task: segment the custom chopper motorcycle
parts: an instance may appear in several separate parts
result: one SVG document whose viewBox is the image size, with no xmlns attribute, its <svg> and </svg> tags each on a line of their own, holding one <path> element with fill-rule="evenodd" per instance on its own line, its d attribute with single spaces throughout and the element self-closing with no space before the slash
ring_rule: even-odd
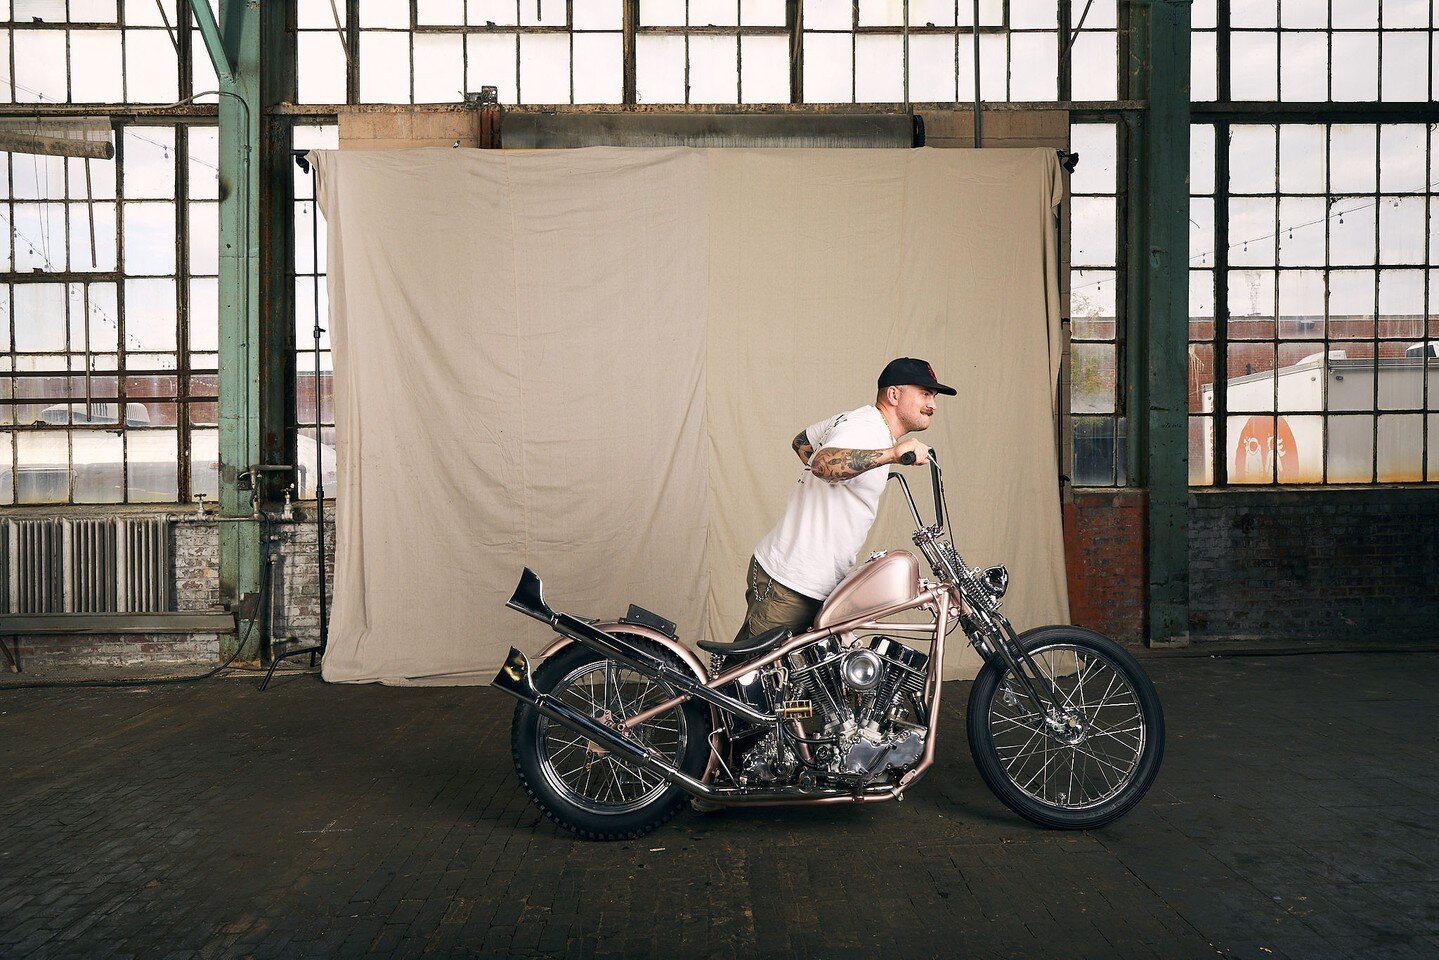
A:
<svg viewBox="0 0 1439 960">
<path fill-rule="evenodd" d="M 970 751 L 984 783 L 1015 813 L 1041 826 L 1059 829 L 1096 829 L 1124 815 L 1139 802 L 1156 777 L 1165 745 L 1162 707 L 1150 680 L 1130 653 L 1103 635 L 1072 626 L 1046 626 L 1018 633 L 998 610 L 1009 580 L 1005 567 L 969 568 L 948 539 L 942 472 L 931 455 L 935 523 L 925 526 L 905 478 L 895 473 L 915 521 L 914 543 L 930 566 L 934 579 L 921 578 L 919 562 L 910 551 L 878 552 L 854 569 L 825 602 L 812 629 L 797 636 L 782 628 L 735 643 L 701 641 L 708 665 L 678 641 L 673 623 L 632 604 L 624 618 L 603 622 L 556 612 L 545 602 L 539 577 L 527 567 L 507 607 L 548 624 L 558 635 L 536 668 L 514 647 L 492 685 L 519 700 L 511 729 L 513 756 L 520 781 L 541 812 L 582 838 L 601 840 L 635 838 L 667 822 L 690 796 L 720 806 L 875 802 L 901 798 L 935 762 L 945 642 L 956 626 L 985 659 L 969 694 L 967 722 Z"/>
</svg>

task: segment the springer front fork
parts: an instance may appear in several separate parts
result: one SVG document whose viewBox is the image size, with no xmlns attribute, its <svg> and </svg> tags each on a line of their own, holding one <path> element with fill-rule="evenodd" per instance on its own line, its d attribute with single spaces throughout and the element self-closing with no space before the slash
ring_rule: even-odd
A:
<svg viewBox="0 0 1439 960">
<path fill-rule="evenodd" d="M 1062 709 L 1064 702 L 1057 694 L 1049 677 L 1022 646 L 1015 631 L 1007 619 L 998 613 L 990 613 L 978 624 L 981 635 L 975 644 L 987 661 L 993 658 L 1001 659 L 1021 686 L 1026 697 L 1051 728 L 1058 730 L 1065 726 L 1065 718 Z"/>
</svg>

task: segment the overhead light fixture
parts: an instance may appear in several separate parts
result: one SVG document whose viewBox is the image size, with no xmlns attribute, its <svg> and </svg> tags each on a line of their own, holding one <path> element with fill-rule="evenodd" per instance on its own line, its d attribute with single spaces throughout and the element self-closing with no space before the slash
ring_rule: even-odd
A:
<svg viewBox="0 0 1439 960">
<path fill-rule="evenodd" d="M 114 135 L 111 121 L 105 117 L 25 118 L 0 118 L 0 151 L 15 153 L 111 160 L 115 157 Z"/>
</svg>

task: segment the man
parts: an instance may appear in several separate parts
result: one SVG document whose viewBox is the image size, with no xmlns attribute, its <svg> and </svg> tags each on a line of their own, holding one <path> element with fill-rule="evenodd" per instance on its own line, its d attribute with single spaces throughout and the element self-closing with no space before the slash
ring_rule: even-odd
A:
<svg viewBox="0 0 1439 960">
<path fill-rule="evenodd" d="M 810 627 L 824 601 L 852 567 L 874 521 L 888 472 L 884 467 L 901 462 L 902 455 L 913 452 L 916 464 L 928 463 L 928 446 L 916 438 L 898 439 L 930 427 L 936 394 L 955 395 L 956 390 L 939 382 L 927 361 L 900 357 L 888 363 L 879 377 L 875 402 L 812 425 L 795 436 L 792 446 L 807 470 L 793 490 L 781 520 L 758 544 L 749 566 L 746 596 L 748 609 L 736 643 L 780 626 L 799 634 Z"/>
</svg>

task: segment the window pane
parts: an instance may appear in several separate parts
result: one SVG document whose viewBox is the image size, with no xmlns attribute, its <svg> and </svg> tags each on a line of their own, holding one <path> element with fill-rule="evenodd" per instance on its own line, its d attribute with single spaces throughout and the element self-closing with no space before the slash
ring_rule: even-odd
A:
<svg viewBox="0 0 1439 960">
<path fill-rule="evenodd" d="M 1071 347 L 1071 411 L 1076 414 L 1089 413 L 1112 413 L 1115 409 L 1116 383 L 1115 348 L 1114 344 L 1074 342 Z"/>
<path fill-rule="evenodd" d="M 410 43 L 408 34 L 362 30 L 360 35 L 359 64 L 360 100 L 367 103 L 410 103 Z"/>
<path fill-rule="evenodd" d="M 176 232 L 174 203 L 124 203 L 124 264 L 126 273 L 144 275 L 173 274 L 175 270 L 175 254 Z"/>
<path fill-rule="evenodd" d="M 299 31 L 297 39 L 298 100 L 302 103 L 346 103 L 345 53 L 343 45 L 338 35 L 332 31 L 319 32 Z"/>
<path fill-rule="evenodd" d="M 468 36 L 467 91 L 478 91 L 483 86 L 496 86 L 501 103 L 511 104 L 518 103 L 517 70 L 517 36 L 513 34 L 472 34 Z M 510 3 L 509 7 L 513 18 L 514 4 Z M 638 44 L 643 46 L 643 37 Z"/>
<path fill-rule="evenodd" d="M 1376 210 L 1372 199 L 1360 197 L 1339 197 L 1330 202 L 1329 222 L 1330 242 L 1330 263 L 1346 265 L 1373 265 L 1376 261 L 1375 231 L 1376 225 Z"/>
<path fill-rule="evenodd" d="M 1281 34 L 1281 64 L 1280 91 L 1281 99 L 1288 101 L 1321 102 L 1328 99 L 1327 79 L 1329 72 L 1327 36 L 1322 33 L 1296 33 L 1286 32 Z"/>
<path fill-rule="evenodd" d="M 1116 484 L 1115 458 L 1116 452 L 1114 419 L 1106 416 L 1075 416 L 1072 421 L 1074 473 L 1073 482 L 1079 486 L 1106 486 Z"/>
<path fill-rule="evenodd" d="M 1115 264 L 1116 225 L 1116 208 L 1114 199 L 1103 197 L 1076 197 L 1071 200 L 1071 256 L 1074 266 L 1109 266 Z"/>
<path fill-rule="evenodd" d="M 1377 32 L 1351 33 L 1335 32 L 1333 36 L 1333 62 L 1332 95 L 1334 101 L 1373 101 L 1378 99 L 1378 36 Z"/>
<path fill-rule="evenodd" d="M 15 435 L 17 503 L 61 503 L 69 497 L 69 460 L 68 433 L 61 431 L 23 432 Z"/>
<path fill-rule="evenodd" d="M 77 103 L 100 103 L 123 101 L 122 78 L 121 33 L 115 30 L 74 30 L 70 35 L 72 65 L 71 76 L 72 98 Z"/>
<path fill-rule="evenodd" d="M 576 103 L 620 103 L 623 95 L 622 39 L 619 34 L 606 33 L 602 34 L 576 34 L 573 40 L 574 62 L 574 99 Z"/>
<path fill-rule="evenodd" d="M 522 34 L 520 38 L 520 102 L 532 104 L 561 104 L 570 102 L 570 70 L 569 41 L 567 36 L 555 34 L 528 35 Z"/>
<path fill-rule="evenodd" d="M 742 100 L 746 103 L 786 103 L 790 101 L 790 82 L 787 38 L 779 36 L 747 36 L 741 38 L 741 82 Z"/>
<path fill-rule="evenodd" d="M 1073 339 L 1114 340 L 1116 336 L 1116 320 L 1115 275 L 1112 271 L 1076 270 L 1071 273 L 1070 313 Z"/>
<path fill-rule="evenodd" d="M 1324 126 L 1312 125 L 1285 124 L 1279 130 L 1279 189 L 1286 193 L 1321 193 L 1325 191 L 1326 133 Z"/>
<path fill-rule="evenodd" d="M 852 102 L 853 53 L 852 42 L 850 35 L 831 35 L 806 32 L 804 36 L 804 101 L 808 103 Z"/>
<path fill-rule="evenodd" d="M 178 71 L 176 50 L 166 30 L 162 29 L 125 30 L 126 97 L 129 102 L 171 103 L 178 99 Z"/>
<path fill-rule="evenodd" d="M 14 309 L 18 321 L 15 325 L 15 350 L 29 352 L 62 351 L 66 349 L 66 287 L 62 284 L 40 283 L 15 284 L 13 289 Z"/>
<path fill-rule="evenodd" d="M 1379 417 L 1377 456 L 1378 480 L 1382 482 L 1415 482 L 1424 480 L 1422 473 L 1423 417 L 1418 415 L 1390 415 Z M 1412 377 L 1417 387 L 1418 376 Z"/>
<path fill-rule="evenodd" d="M 1103 31 L 1091 32 L 1087 27 L 1075 38 L 1071 51 L 1072 72 L 1071 77 L 1072 96 L 1076 100 L 1114 100 L 1117 96 L 1117 42 L 1115 33 Z M 987 95 L 985 99 L 994 99 Z"/>
<path fill-rule="evenodd" d="M 120 434 L 108 431 L 75 431 L 73 437 L 74 501 L 84 503 L 118 503 L 124 500 L 123 464 L 124 460 L 124 440 Z"/>
<path fill-rule="evenodd" d="M 689 41 L 689 103 L 734 103 L 738 101 L 738 87 L 739 71 L 737 38 L 732 36 L 690 36 Z"/>
<path fill-rule="evenodd" d="M 1235 32 L 1231 39 L 1231 95 L 1236 100 L 1278 100 L 1277 53 L 1276 34 L 1263 33 Z M 1239 9 L 1247 8 L 1248 4 L 1240 4 Z"/>
<path fill-rule="evenodd" d="M 903 46 L 902 37 L 862 35 L 855 38 L 855 102 L 900 102 L 904 99 L 903 84 Z"/>
<path fill-rule="evenodd" d="M 415 58 L 414 97 L 416 103 L 434 103 L 459 102 L 463 100 L 465 80 L 463 38 L 458 34 L 415 34 L 414 39 Z"/>
<path fill-rule="evenodd" d="M 1057 75 L 1053 65 L 1057 64 L 1058 52 L 1057 38 L 1054 33 L 1016 33 L 1010 35 L 1010 84 L 1009 99 L 1016 101 L 1051 101 L 1057 97 Z"/>
<path fill-rule="evenodd" d="M 126 280 L 125 285 L 125 311 L 126 349 L 134 351 L 173 351 L 176 347 L 176 329 L 175 283 L 172 279 L 157 280 Z"/>
<path fill-rule="evenodd" d="M 173 502 L 178 498 L 178 480 L 177 434 L 174 430 L 146 430 L 127 431 L 126 442 L 128 501 L 133 502 Z"/>
<path fill-rule="evenodd" d="M 1328 419 L 1328 433 L 1327 478 L 1329 483 L 1368 483 L 1372 480 L 1374 446 L 1373 446 L 1375 423 L 1371 415 L 1359 416 L 1335 416 Z"/>
</svg>

